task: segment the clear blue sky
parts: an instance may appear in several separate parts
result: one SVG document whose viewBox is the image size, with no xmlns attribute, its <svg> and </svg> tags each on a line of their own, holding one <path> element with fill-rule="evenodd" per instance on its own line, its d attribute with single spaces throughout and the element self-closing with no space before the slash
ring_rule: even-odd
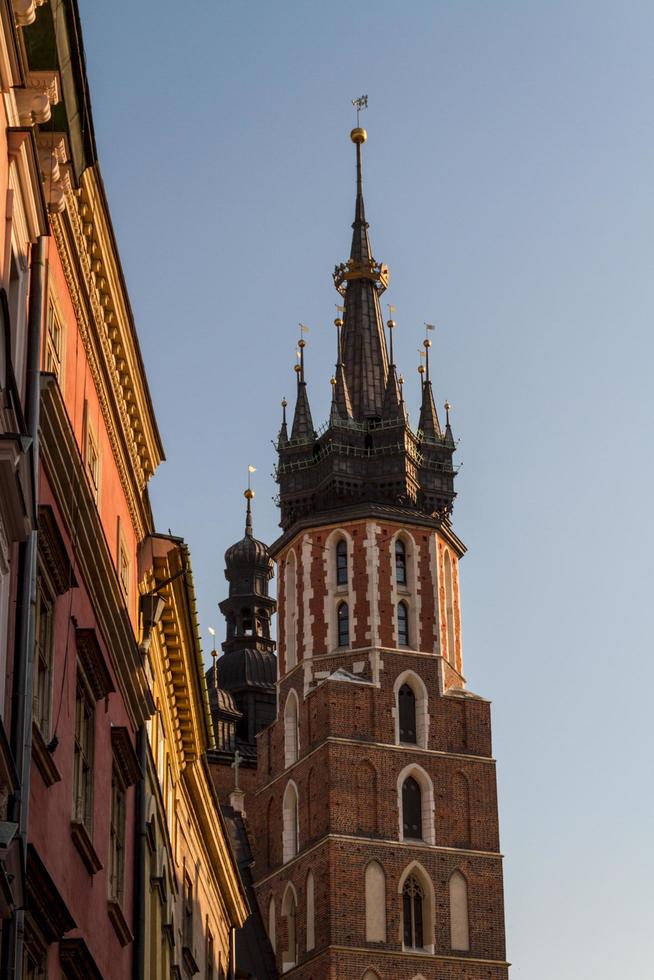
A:
<svg viewBox="0 0 654 980">
<path fill-rule="evenodd" d="M 439 325 L 433 354 L 437 398 L 451 400 L 462 468 L 454 524 L 469 547 L 461 583 L 468 686 L 494 701 L 494 748 L 498 759 L 509 951 L 513 980 L 652 980 L 652 551 L 654 128 L 652 119 L 654 7 L 649 3 L 429 0 L 325 3 L 201 0 L 81 0 L 94 117 L 101 163 L 168 460 L 151 484 L 157 523 L 190 541 L 206 649 L 209 624 L 223 630 L 216 604 L 225 594 L 223 551 L 242 534 L 246 464 L 256 464 L 255 532 L 269 542 L 278 534 L 272 474 L 280 397 L 292 395 L 296 323 L 310 324 L 307 373 L 315 422 L 326 417 L 334 349 L 332 266 L 347 256 L 354 202 L 351 98 L 368 92 L 365 194 L 375 257 L 391 266 L 389 301 L 397 307 L 396 353 L 416 419 L 418 348 L 425 319 Z"/>
</svg>

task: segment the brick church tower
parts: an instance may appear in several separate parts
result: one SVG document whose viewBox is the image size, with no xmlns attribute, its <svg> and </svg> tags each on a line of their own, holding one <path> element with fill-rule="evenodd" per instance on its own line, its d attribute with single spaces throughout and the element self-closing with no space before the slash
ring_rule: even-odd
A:
<svg viewBox="0 0 654 980">
<path fill-rule="evenodd" d="M 462 658 L 458 564 L 466 549 L 452 528 L 455 447 L 447 405 L 444 429 L 438 419 L 429 370 L 429 340 L 421 373 L 422 400 L 418 428 L 410 426 L 394 361 L 391 319 L 387 344 L 379 297 L 388 284 L 389 270 L 372 257 L 362 189 L 362 147 L 367 133 L 358 127 L 350 134 L 356 148 L 357 192 L 350 259 L 335 269 L 334 283 L 343 300 L 329 422 L 314 431 L 304 373 L 305 341 L 300 340 L 296 404 L 289 436 L 285 413 L 277 444 L 282 535 L 269 550 L 278 567 L 278 670 L 276 719 L 258 734 L 256 786 L 246 799 L 254 888 L 280 972 L 305 980 L 505 980 L 509 974 L 505 956 L 502 869 L 489 703 L 466 689 Z"/>
</svg>

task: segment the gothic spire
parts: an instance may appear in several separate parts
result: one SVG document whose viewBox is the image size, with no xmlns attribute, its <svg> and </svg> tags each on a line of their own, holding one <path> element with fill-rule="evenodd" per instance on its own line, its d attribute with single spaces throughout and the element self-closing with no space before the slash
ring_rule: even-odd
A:
<svg viewBox="0 0 654 980">
<path fill-rule="evenodd" d="M 429 370 L 429 352 L 431 345 L 431 341 L 427 339 L 424 341 L 425 353 L 425 367 L 421 365 L 422 391 L 422 399 L 419 423 L 419 428 L 427 438 L 438 438 L 442 435 L 435 405 Z"/>
<path fill-rule="evenodd" d="M 334 281 L 337 289 L 344 297 L 344 324 L 342 332 L 342 353 L 343 369 L 351 402 L 352 414 L 357 421 L 382 417 L 388 374 L 388 356 L 378 296 L 388 285 L 388 267 L 374 261 L 372 256 L 364 205 L 362 182 L 362 157 L 361 148 L 367 137 L 365 130 L 358 127 L 351 132 L 351 138 L 356 147 L 356 199 L 351 250 L 348 262 L 335 268 Z"/>
<path fill-rule="evenodd" d="M 297 395 L 291 435 L 291 441 L 312 442 L 315 436 L 304 376 L 304 349 L 306 343 L 302 338 L 298 345 L 300 362 L 294 366 L 297 376 Z"/>
<path fill-rule="evenodd" d="M 342 336 L 343 320 L 338 316 L 334 322 L 337 329 L 337 361 L 333 381 L 332 414 L 336 413 L 337 417 L 344 419 L 352 419 L 353 416 L 352 409 L 344 368 L 342 350 Z"/>
<path fill-rule="evenodd" d="M 393 348 L 393 331 L 396 325 L 395 321 L 392 318 L 387 321 L 387 326 L 389 330 L 389 350 L 390 360 L 382 413 L 383 418 L 387 419 L 398 418 L 403 414 L 402 397 L 398 380 L 396 368 L 394 361 Z"/>
</svg>

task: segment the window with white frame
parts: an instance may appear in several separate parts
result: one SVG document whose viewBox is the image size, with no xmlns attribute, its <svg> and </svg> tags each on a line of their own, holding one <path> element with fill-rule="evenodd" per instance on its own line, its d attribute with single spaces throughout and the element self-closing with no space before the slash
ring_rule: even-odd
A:
<svg viewBox="0 0 654 980">
<path fill-rule="evenodd" d="M 48 304 L 45 345 L 44 366 L 45 371 L 54 374 L 60 383 L 62 379 L 63 333 L 61 322 L 55 308 L 54 304 L 51 300 Z"/>
</svg>

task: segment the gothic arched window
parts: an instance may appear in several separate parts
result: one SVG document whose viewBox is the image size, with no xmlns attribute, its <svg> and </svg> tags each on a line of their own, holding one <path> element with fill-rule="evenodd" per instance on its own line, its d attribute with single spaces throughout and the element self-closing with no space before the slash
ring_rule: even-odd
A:
<svg viewBox="0 0 654 980">
<path fill-rule="evenodd" d="M 295 763 L 298 758 L 299 741 L 298 734 L 298 703 L 296 693 L 291 689 L 287 698 L 284 710 L 284 732 L 285 766 L 287 767 Z"/>
<path fill-rule="evenodd" d="M 424 945 L 423 922 L 423 901 L 424 897 L 423 890 L 417 879 L 412 875 L 407 878 L 402 890 L 403 936 L 404 946 L 408 948 L 421 949 Z"/>
<path fill-rule="evenodd" d="M 298 796 L 295 784 L 290 780 L 286 788 L 283 799 L 283 832 L 282 836 L 283 852 L 283 859 L 284 863 L 292 859 L 298 852 Z"/>
<path fill-rule="evenodd" d="M 398 603 L 397 610 L 397 619 L 398 641 L 398 646 L 409 646 L 409 632 L 408 609 L 407 604 L 402 601 Z"/>
<path fill-rule="evenodd" d="M 337 585 L 348 585 L 348 568 L 347 543 L 345 539 L 340 539 L 337 544 L 336 549 L 336 581 Z"/>
<path fill-rule="evenodd" d="M 338 625 L 338 647 L 345 647 L 349 646 L 349 609 L 346 602 L 341 602 L 338 607 L 337 613 Z"/>
<path fill-rule="evenodd" d="M 405 683 L 400 688 L 398 696 L 399 718 L 399 729 L 400 741 L 413 744 L 417 744 L 416 717 L 416 700 L 415 695 L 411 687 Z"/>
<path fill-rule="evenodd" d="M 282 953 L 282 967 L 283 973 L 291 969 L 297 962 L 297 901 L 292 885 L 288 884 L 282 902 L 282 915 L 285 921 L 286 929 L 286 948 Z"/>
<path fill-rule="evenodd" d="M 402 801 L 403 835 L 405 839 L 423 839 L 422 818 L 422 795 L 420 786 L 414 778 L 410 776 L 402 784 Z"/>
<path fill-rule="evenodd" d="M 407 582 L 406 547 L 404 543 L 401 539 L 397 539 L 395 545 L 395 560 L 396 580 L 397 584 L 406 586 Z"/>
</svg>

